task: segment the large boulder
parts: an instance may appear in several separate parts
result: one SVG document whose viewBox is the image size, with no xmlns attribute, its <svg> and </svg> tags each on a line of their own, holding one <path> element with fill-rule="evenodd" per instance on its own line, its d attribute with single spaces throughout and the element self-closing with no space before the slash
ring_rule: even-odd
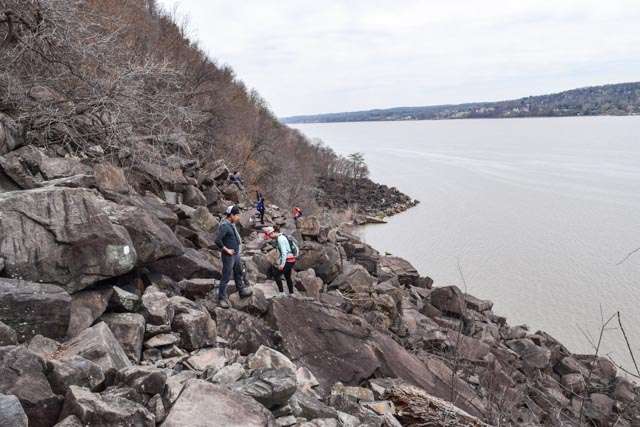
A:
<svg viewBox="0 0 640 427">
<path fill-rule="evenodd" d="M 0 218 L 0 249 L 5 265 L 4 274 L 10 277 L 18 277 L 28 280 L 58 284 L 71 293 L 81 290 L 99 280 L 121 275 L 128 272 L 136 265 L 137 257 L 133 244 L 126 230 L 120 226 L 113 224 L 100 208 L 100 199 L 94 191 L 80 188 L 51 188 L 5 193 L 0 194 L 0 211 L 4 213 Z"/>
<path fill-rule="evenodd" d="M 181 337 L 180 346 L 189 351 L 195 350 L 215 344 L 216 334 L 216 325 L 207 310 L 201 307 L 189 300 L 183 297 L 176 296 L 170 299 L 171 303 L 174 307 L 175 313 L 172 323 L 172 330 L 178 333 Z"/>
<path fill-rule="evenodd" d="M 0 278 L 0 321 L 5 323 L 15 331 L 20 342 L 27 340 L 38 334 L 57 339 L 65 336 L 69 325 L 71 298 L 65 290 L 58 286 L 42 283 L 37 283 L 14 279 Z"/>
<path fill-rule="evenodd" d="M 131 190 L 126 178 L 122 169 L 108 163 L 101 163 L 94 165 L 93 170 L 97 188 L 104 193 L 119 193 L 128 194 Z"/>
<path fill-rule="evenodd" d="M 331 244 L 323 245 L 315 242 L 308 241 L 301 243 L 300 254 L 296 264 L 296 271 L 302 271 L 311 268 L 315 271 L 316 275 L 322 279 L 326 283 L 332 282 L 340 273 L 342 269 L 342 262 L 339 249 Z"/>
<path fill-rule="evenodd" d="M 338 289 L 342 291 L 348 291 L 352 293 L 369 293 L 373 291 L 373 287 L 376 283 L 376 279 L 372 277 L 366 269 L 360 265 L 356 264 L 347 264 L 344 268 L 344 270 L 334 281 L 329 284 L 328 289 Z"/>
<path fill-rule="evenodd" d="M 128 367 L 131 363 L 128 358 L 122 347 L 115 337 L 106 323 L 101 322 L 90 328 L 86 329 L 74 338 L 63 344 L 58 352 L 58 357 L 63 359 L 78 355 L 90 360 L 100 366 L 103 370 L 107 378 L 112 378 L 116 371 Z"/>
<path fill-rule="evenodd" d="M 146 290 L 142 297 L 142 311 L 145 318 L 148 323 L 156 325 L 171 324 L 175 313 L 174 311 L 174 307 L 170 302 L 168 296 L 164 293 L 159 291 L 153 287 Z"/>
<path fill-rule="evenodd" d="M 221 278 L 221 269 L 214 265 L 208 257 L 204 253 L 192 248 L 187 248 L 182 255 L 164 258 L 150 265 L 149 269 L 155 272 L 163 274 L 170 277 L 177 282 L 185 279 L 198 278 Z"/>
<path fill-rule="evenodd" d="M 157 192 L 164 190 L 181 193 L 189 183 L 185 177 L 181 169 L 145 161 L 141 161 L 136 163 L 133 168 L 133 173 L 137 175 L 137 179 L 146 183 L 145 187 L 153 188 Z"/>
<path fill-rule="evenodd" d="M 108 287 L 99 289 L 86 289 L 76 293 L 72 296 L 71 309 L 71 314 L 69 323 L 68 334 L 69 337 L 74 337 L 84 330 L 92 325 L 96 319 L 102 315 L 106 311 L 108 304 L 113 292 L 112 288 Z"/>
<path fill-rule="evenodd" d="M 543 347 L 537 346 L 534 342 L 527 338 L 519 339 L 507 341 L 507 346 L 518 354 L 526 367 L 542 369 L 549 367 L 551 353 L 549 349 Z"/>
<path fill-rule="evenodd" d="M 268 408 L 273 408 L 285 404 L 297 389 L 297 382 L 295 372 L 286 368 L 271 369 L 273 368 L 262 368 L 254 371 L 250 377 L 233 384 L 232 388 L 237 391 L 245 395 L 253 398 Z"/>
<path fill-rule="evenodd" d="M 105 212 L 114 223 L 122 226 L 126 229 L 130 236 L 137 255 L 137 266 L 143 266 L 152 263 L 162 258 L 179 256 L 183 254 L 184 250 L 181 244 L 171 229 L 163 222 L 159 218 L 145 210 L 130 206 L 123 206 L 107 201 L 102 201 L 101 206 L 102 211 Z"/>
<path fill-rule="evenodd" d="M 18 398 L 29 420 L 29 427 L 49 427 L 55 423 L 58 418 L 61 406 L 61 399 L 54 394 L 46 377 L 44 363 L 40 358 L 23 347 L 15 346 L 0 347 L 0 393 L 14 395 Z"/>
<path fill-rule="evenodd" d="M 301 235 L 307 237 L 316 238 L 320 235 L 321 226 L 320 222 L 317 217 L 313 216 L 304 216 L 299 218 L 297 222 L 297 228 Z"/>
<path fill-rule="evenodd" d="M 212 384 L 202 380 L 188 380 L 182 392 L 170 411 L 162 426 L 169 427 L 197 426 L 202 427 L 256 427 L 275 426 L 275 422 L 270 412 L 263 406 L 251 398 L 217 385 Z"/>
<path fill-rule="evenodd" d="M 388 335 L 376 331 L 362 319 L 310 300 L 279 299 L 272 302 L 272 310 L 269 315 L 271 324 L 279 329 L 283 341 L 283 345 L 293 362 L 309 369 L 317 378 L 320 390 L 325 393 L 338 381 L 348 385 L 358 385 L 375 374 L 402 378 L 409 382 L 421 387 L 431 394 L 446 399 L 451 399 L 453 388 L 457 405 L 473 415 L 482 415 L 485 407 L 473 390 L 465 383 L 459 380 L 444 363 L 434 357 L 421 360 L 409 353 Z"/>
<path fill-rule="evenodd" d="M 465 295 L 461 292 L 459 288 L 455 286 L 449 286 L 445 287 L 435 288 L 431 293 L 430 297 L 432 305 L 442 312 L 448 314 L 452 314 L 459 317 L 463 317 L 466 316 L 467 311 Z"/>
<path fill-rule="evenodd" d="M 405 286 L 417 286 L 420 280 L 420 276 L 417 270 L 407 261 L 401 258 L 393 256 L 382 256 L 379 261 L 380 271 L 393 275 L 398 276 L 401 284 Z"/>
<path fill-rule="evenodd" d="M 58 157 L 54 158 L 48 157 L 42 150 L 31 145 L 27 145 L 0 157 L 0 168 L 17 184 L 23 189 L 30 189 L 40 187 L 46 181 L 69 177 L 75 175 L 90 174 L 92 171 L 91 167 L 83 164 L 78 160 Z"/>
<path fill-rule="evenodd" d="M 236 349 L 245 355 L 255 353 L 263 345 L 269 347 L 276 347 L 278 342 L 277 334 L 263 320 L 234 309 L 226 309 L 214 308 L 216 320 L 218 336 L 226 340 L 230 348 Z"/>
<path fill-rule="evenodd" d="M 80 356 L 72 356 L 65 359 L 59 359 L 51 358 L 47 360 L 47 377 L 54 393 L 64 396 L 70 386 L 74 385 L 84 387 L 93 390 L 101 386 L 105 379 L 104 372 L 100 366 Z"/>
<path fill-rule="evenodd" d="M 145 330 L 145 319 L 141 314 L 133 313 L 108 313 L 99 319 L 107 324 L 115 337 L 122 346 L 123 350 L 132 362 L 136 363 L 140 362 Z"/>
<path fill-rule="evenodd" d="M 28 427 L 28 419 L 17 397 L 13 395 L 0 394 L 0 426 L 15 427 Z"/>
<path fill-rule="evenodd" d="M 107 395 L 102 396 L 80 387 L 75 386 L 71 386 L 65 397 L 64 407 L 62 408 L 61 419 L 70 415 L 75 415 L 85 425 L 95 427 L 129 426 L 144 427 L 156 427 L 155 418 L 145 407 L 135 402 L 122 397 Z"/>
</svg>

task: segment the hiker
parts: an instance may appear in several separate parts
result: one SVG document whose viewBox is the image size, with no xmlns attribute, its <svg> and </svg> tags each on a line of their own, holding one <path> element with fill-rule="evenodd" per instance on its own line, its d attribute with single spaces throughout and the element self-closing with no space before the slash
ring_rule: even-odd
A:
<svg viewBox="0 0 640 427">
<path fill-rule="evenodd" d="M 265 206 L 265 201 L 263 196 L 261 193 L 257 193 L 258 200 L 257 201 L 256 208 L 260 216 L 260 220 L 261 224 L 264 224 Z"/>
<path fill-rule="evenodd" d="M 301 216 L 302 218 L 302 209 L 296 206 L 297 207 L 294 207 L 292 212 L 293 214 L 293 218 L 297 228 L 298 220 Z"/>
<path fill-rule="evenodd" d="M 242 180 L 238 171 L 234 171 L 229 177 L 229 181 L 237 186 L 237 187 L 240 191 L 244 191 L 244 185 Z"/>
<path fill-rule="evenodd" d="M 277 267 L 271 265 L 268 276 L 273 277 L 278 287 L 280 294 L 284 294 L 282 279 L 284 273 L 290 295 L 294 293 L 293 281 L 291 277 L 293 268 L 294 268 L 299 251 L 298 245 L 293 238 L 281 233 L 278 224 L 272 227 L 266 227 L 264 230 L 266 239 L 276 239 L 276 244 L 279 254 L 279 261 Z"/>
<path fill-rule="evenodd" d="M 240 219 L 240 209 L 236 206 L 232 205 L 225 210 L 226 219 L 221 222 L 218 227 L 215 243 L 221 251 L 221 258 L 223 266 L 222 277 L 218 290 L 218 303 L 221 308 L 229 308 L 229 304 L 226 292 L 227 285 L 230 279 L 232 274 L 239 294 L 241 298 L 249 297 L 253 293 L 248 284 L 243 282 L 243 274 L 240 256 L 241 248 L 241 237 L 235 225 Z"/>
</svg>

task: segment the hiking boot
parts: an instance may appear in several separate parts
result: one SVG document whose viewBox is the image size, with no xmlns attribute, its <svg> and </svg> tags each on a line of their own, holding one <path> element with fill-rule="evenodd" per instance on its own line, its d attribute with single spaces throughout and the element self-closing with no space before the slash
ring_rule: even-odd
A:
<svg viewBox="0 0 640 427">
<path fill-rule="evenodd" d="M 226 309 L 230 308 L 230 305 L 228 300 L 226 299 L 228 298 L 222 298 L 218 300 L 218 306 L 221 308 Z"/>
<path fill-rule="evenodd" d="M 253 290 L 249 287 L 244 287 L 240 289 L 239 289 L 238 293 L 241 298 L 245 298 L 249 297 L 253 294 Z"/>
</svg>

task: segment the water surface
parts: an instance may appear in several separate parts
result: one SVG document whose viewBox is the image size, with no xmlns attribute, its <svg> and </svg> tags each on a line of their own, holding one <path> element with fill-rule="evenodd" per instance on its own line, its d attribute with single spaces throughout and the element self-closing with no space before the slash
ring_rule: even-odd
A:
<svg viewBox="0 0 640 427">
<path fill-rule="evenodd" d="M 364 152 L 374 180 L 396 187 L 422 202 L 418 207 L 390 219 L 388 224 L 365 227 L 361 232 L 364 240 L 378 249 L 406 258 L 423 274 L 431 276 L 438 285 L 454 284 L 463 287 L 465 282 L 470 294 L 495 301 L 494 311 L 507 317 L 512 325 L 525 323 L 535 330 L 542 329 L 558 338 L 574 352 L 594 352 L 584 332 L 597 337 L 603 312 L 605 317 L 619 310 L 635 352 L 640 356 L 640 253 L 617 265 L 624 256 L 640 244 L 640 117 L 596 117 L 592 118 L 562 118 L 344 123 L 294 125 L 310 137 L 319 138 L 340 153 Z M 603 350 L 626 367 L 631 366 L 624 342 L 617 330 L 606 333 Z"/>
</svg>

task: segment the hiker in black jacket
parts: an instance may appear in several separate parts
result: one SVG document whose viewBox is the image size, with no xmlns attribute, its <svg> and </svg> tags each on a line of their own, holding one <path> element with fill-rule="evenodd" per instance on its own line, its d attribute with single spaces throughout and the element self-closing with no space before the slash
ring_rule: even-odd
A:
<svg viewBox="0 0 640 427">
<path fill-rule="evenodd" d="M 252 290 L 247 284 L 243 282 L 242 273 L 242 268 L 240 256 L 241 248 L 241 239 L 239 234 L 235 225 L 240 219 L 240 209 L 236 206 L 229 206 L 226 211 L 226 219 L 219 224 L 215 242 L 217 246 L 221 251 L 221 258 L 223 266 L 222 277 L 218 290 L 218 303 L 221 308 L 229 308 L 229 304 L 226 293 L 226 288 L 233 272 L 235 283 L 240 297 L 244 298 L 252 295 Z"/>
</svg>

